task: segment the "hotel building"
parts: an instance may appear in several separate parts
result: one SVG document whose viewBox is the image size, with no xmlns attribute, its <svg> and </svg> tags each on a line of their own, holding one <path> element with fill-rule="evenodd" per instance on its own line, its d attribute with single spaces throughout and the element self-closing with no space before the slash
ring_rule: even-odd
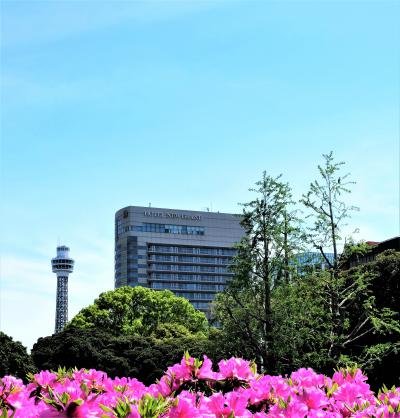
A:
<svg viewBox="0 0 400 418">
<path fill-rule="evenodd" d="M 233 247 L 243 237 L 243 230 L 240 224 L 240 217 L 232 214 L 146 207 L 128 206 L 117 211 L 115 217 L 115 288 L 123 286 L 142 286 L 154 289 L 170 289 L 175 295 L 187 298 L 196 308 L 208 314 L 210 302 L 214 299 L 216 293 L 222 291 L 233 274 L 227 269 L 236 251 Z"/>
</svg>

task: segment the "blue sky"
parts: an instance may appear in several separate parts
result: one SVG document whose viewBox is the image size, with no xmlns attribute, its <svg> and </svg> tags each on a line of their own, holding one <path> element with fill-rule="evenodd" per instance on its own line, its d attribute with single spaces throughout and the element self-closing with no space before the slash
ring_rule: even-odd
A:
<svg viewBox="0 0 400 418">
<path fill-rule="evenodd" d="M 249 189 L 265 169 L 271 175 L 283 174 L 298 199 L 316 175 L 322 154 L 332 150 L 357 182 L 348 201 L 361 209 L 350 221 L 347 232 L 359 228 L 357 239 L 382 240 L 399 234 L 399 3 L 387 1 L 257 1 L 179 1 L 113 2 L 45 1 L 1 1 L 1 171 L 2 207 L 0 328 L 30 348 L 38 337 L 53 333 L 56 281 L 49 264 L 58 243 L 68 244 L 77 266 L 70 279 L 70 317 L 92 301 L 101 291 L 113 289 L 113 224 L 115 211 L 126 205 L 151 205 L 161 207 L 238 212 L 237 203 L 250 199 Z"/>
</svg>

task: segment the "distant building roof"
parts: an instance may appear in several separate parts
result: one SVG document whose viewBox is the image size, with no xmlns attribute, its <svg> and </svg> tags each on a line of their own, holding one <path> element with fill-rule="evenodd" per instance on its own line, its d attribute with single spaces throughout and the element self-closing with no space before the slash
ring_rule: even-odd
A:
<svg viewBox="0 0 400 418">
<path fill-rule="evenodd" d="M 349 260 L 347 264 L 346 262 L 345 268 L 350 268 L 361 264 L 365 264 L 374 261 L 377 255 L 387 250 L 391 249 L 396 251 L 400 251 L 400 235 L 380 242 L 372 241 L 366 241 L 367 245 L 372 246 L 368 253 L 362 256 L 354 254 Z"/>
<path fill-rule="evenodd" d="M 379 244 L 379 242 L 373 241 L 366 241 L 366 244 L 370 246 L 375 246 Z"/>
</svg>

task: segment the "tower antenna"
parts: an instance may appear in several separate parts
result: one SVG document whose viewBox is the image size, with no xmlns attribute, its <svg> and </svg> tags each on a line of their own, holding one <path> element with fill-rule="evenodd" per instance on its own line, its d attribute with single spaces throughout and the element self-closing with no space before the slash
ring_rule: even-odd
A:
<svg viewBox="0 0 400 418">
<path fill-rule="evenodd" d="M 55 319 L 55 333 L 61 332 L 68 321 L 68 275 L 73 272 L 74 260 L 69 257 L 69 247 L 62 245 L 57 245 L 57 256 L 51 260 L 52 270 L 57 276 L 56 312 Z"/>
</svg>

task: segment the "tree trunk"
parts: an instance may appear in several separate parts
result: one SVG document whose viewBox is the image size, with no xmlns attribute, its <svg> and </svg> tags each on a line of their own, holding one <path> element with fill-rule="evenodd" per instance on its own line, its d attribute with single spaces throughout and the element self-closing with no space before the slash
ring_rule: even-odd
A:
<svg viewBox="0 0 400 418">
<path fill-rule="evenodd" d="M 332 336 L 331 345 L 329 349 L 329 354 L 336 362 L 339 358 L 341 353 L 340 347 L 338 343 L 337 338 L 341 333 L 341 313 L 339 304 L 338 283 L 338 265 L 337 260 L 338 256 L 337 252 L 336 233 L 336 227 L 333 212 L 331 196 L 331 189 L 329 191 L 329 218 L 331 229 L 331 234 L 334 256 L 333 265 L 333 269 L 331 269 L 331 280 L 332 284 L 331 295 L 332 329 Z M 328 188 L 330 189 L 330 183 Z"/>
</svg>

